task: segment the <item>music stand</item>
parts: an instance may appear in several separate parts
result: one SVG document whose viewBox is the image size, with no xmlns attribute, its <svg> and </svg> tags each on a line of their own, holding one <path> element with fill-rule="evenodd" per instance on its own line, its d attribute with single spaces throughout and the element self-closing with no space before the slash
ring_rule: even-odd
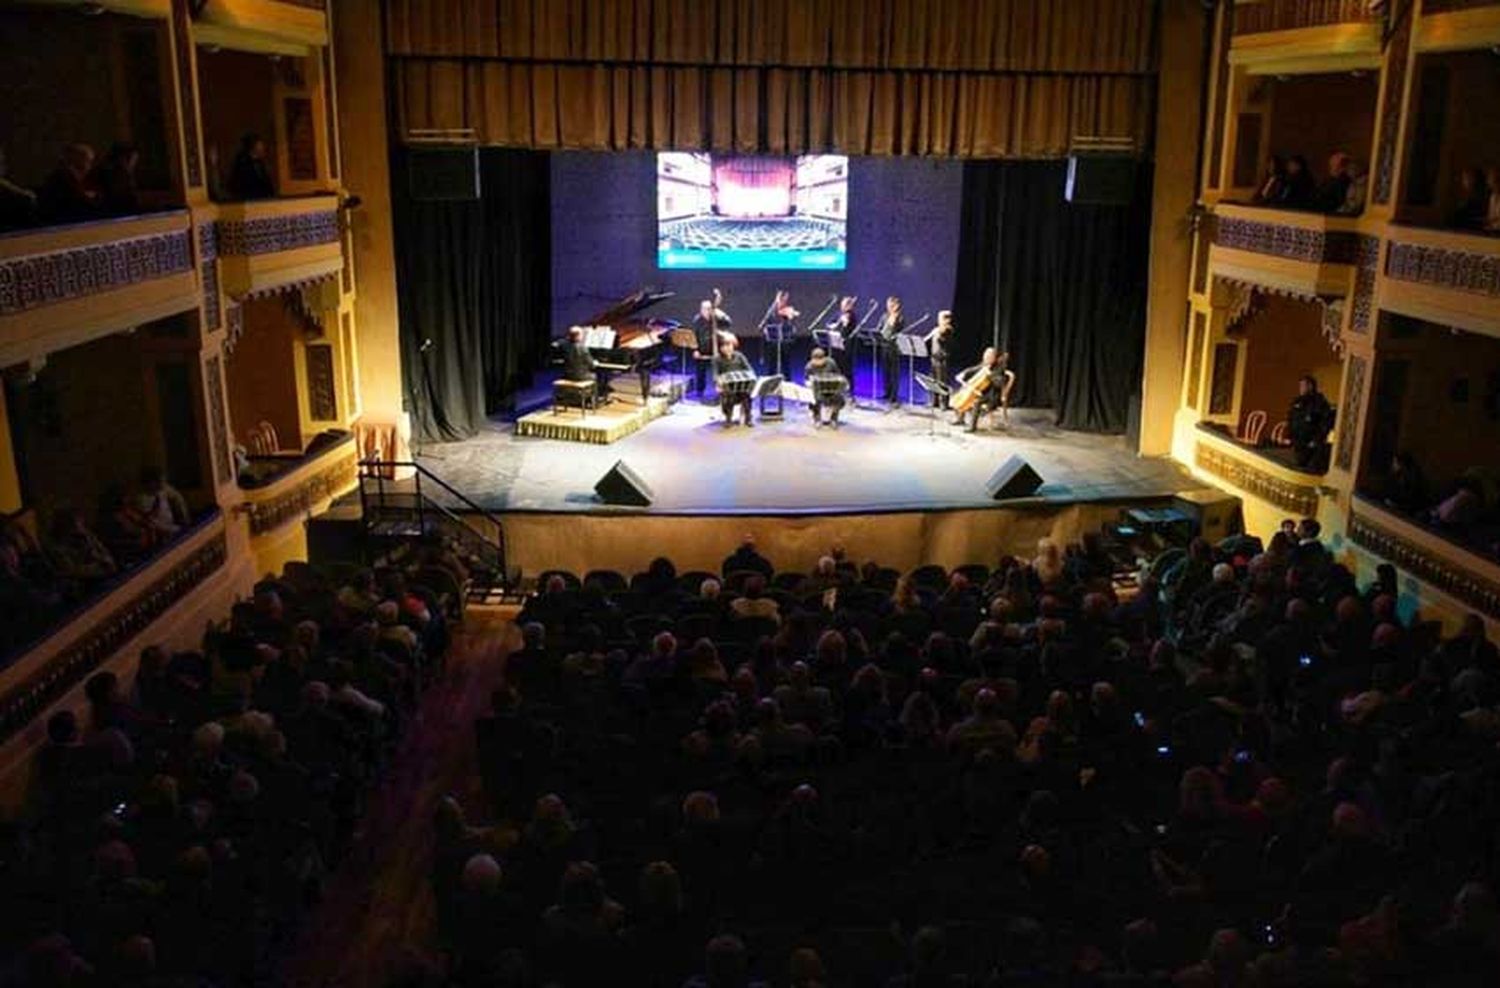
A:
<svg viewBox="0 0 1500 988">
<path fill-rule="evenodd" d="M 856 408 L 872 408 L 879 407 L 878 392 L 880 385 L 879 351 L 883 343 L 877 329 L 863 328 L 856 331 L 853 336 L 856 340 L 868 343 L 869 365 L 869 382 L 870 392 L 867 405 L 860 405 L 855 390 L 851 388 L 851 404 Z"/>
<path fill-rule="evenodd" d="M 774 374 L 779 376 L 783 374 L 782 361 L 782 349 L 783 345 L 793 333 L 794 327 L 784 322 L 774 322 L 766 324 L 763 328 L 763 348 L 765 343 L 775 344 L 775 367 Z"/>
<path fill-rule="evenodd" d="M 951 395 L 952 389 L 943 382 L 926 373 L 916 372 L 914 376 L 916 381 L 920 383 L 929 396 L 933 396 L 942 399 Z M 941 407 L 946 405 L 946 401 L 939 401 L 939 407 L 933 407 L 928 415 L 929 423 L 929 436 L 935 435 L 935 425 L 940 413 Z"/>
<path fill-rule="evenodd" d="M 670 344 L 676 349 L 678 358 L 679 376 L 682 381 L 684 395 L 688 392 L 687 383 L 690 376 L 686 374 L 686 362 L 690 354 L 697 346 L 697 338 L 695 332 L 690 328 L 681 327 L 671 330 L 669 337 Z"/>
<path fill-rule="evenodd" d="M 905 333 L 896 335 L 895 342 L 898 353 L 908 358 L 908 404 L 915 404 L 915 388 L 916 382 L 915 361 L 919 358 L 926 359 L 929 355 L 925 338 L 914 334 Z"/>
</svg>

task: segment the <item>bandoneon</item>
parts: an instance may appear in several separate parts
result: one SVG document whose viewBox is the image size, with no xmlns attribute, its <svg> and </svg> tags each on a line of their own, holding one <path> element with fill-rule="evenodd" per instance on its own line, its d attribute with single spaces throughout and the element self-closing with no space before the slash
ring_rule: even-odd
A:
<svg viewBox="0 0 1500 988">
<path fill-rule="evenodd" d="M 716 380 L 716 386 L 721 393 L 728 395 L 749 394 L 756 380 L 756 376 L 753 371 L 733 370 L 718 376 Z"/>
<path fill-rule="evenodd" d="M 817 402 L 821 404 L 828 404 L 843 401 L 848 389 L 848 381 L 842 374 L 832 373 L 811 374 L 807 380 Z"/>
</svg>

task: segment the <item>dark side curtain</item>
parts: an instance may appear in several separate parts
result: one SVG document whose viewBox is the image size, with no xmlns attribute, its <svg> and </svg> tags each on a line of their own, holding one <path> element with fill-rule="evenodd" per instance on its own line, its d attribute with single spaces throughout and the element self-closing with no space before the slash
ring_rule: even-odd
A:
<svg viewBox="0 0 1500 988">
<path fill-rule="evenodd" d="M 550 223 L 549 160 L 546 152 L 484 148 L 479 157 L 481 196 L 477 201 L 418 201 L 410 194 L 405 153 L 399 151 L 392 182 L 403 373 L 406 398 L 416 436 L 425 441 L 450 441 L 472 436 L 529 376 L 550 335 Z"/>
<path fill-rule="evenodd" d="M 1122 206 L 1074 205 L 1064 201 L 1066 161 L 970 161 L 964 167 L 960 245 L 954 309 L 959 354 L 968 364 L 976 361 L 982 347 L 993 344 L 1009 352 L 1017 378 L 1013 405 L 1054 408 L 1056 423 L 1062 428 L 1114 433 L 1125 431 L 1130 397 L 1137 388 L 1141 372 L 1145 322 L 1150 190 L 1145 167 L 1132 202 Z"/>
</svg>

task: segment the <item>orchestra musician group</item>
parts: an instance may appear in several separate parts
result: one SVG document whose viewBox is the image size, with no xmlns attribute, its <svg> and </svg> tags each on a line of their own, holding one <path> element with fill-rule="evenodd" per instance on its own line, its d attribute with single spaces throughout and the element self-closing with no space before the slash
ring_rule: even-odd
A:
<svg viewBox="0 0 1500 988">
<path fill-rule="evenodd" d="M 813 332 L 814 348 L 804 370 L 806 400 L 815 425 L 839 428 L 839 415 L 848 400 L 849 377 L 836 357 L 860 332 L 870 333 L 879 362 L 881 393 L 888 412 L 899 406 L 902 355 L 926 351 L 932 379 L 949 386 L 949 363 L 956 332 L 951 310 L 938 311 L 935 326 L 923 336 L 907 325 L 902 299 L 893 295 L 885 298 L 882 315 L 872 332 L 863 327 L 878 306 L 873 303 L 863 320 L 857 315 L 858 296 L 839 297 L 833 317 L 824 323 L 821 317 L 834 307 L 833 300 L 813 322 L 822 324 Z M 740 348 L 730 315 L 722 307 L 722 293 L 714 288 L 711 298 L 703 299 L 691 321 L 693 382 L 700 397 L 706 398 L 712 381 L 726 429 L 734 423 L 736 408 L 744 425 L 753 426 L 753 393 L 757 378 L 755 368 Z M 952 377 L 951 391 L 930 391 L 928 401 L 934 411 L 952 410 L 952 423 L 974 433 L 981 419 L 998 413 L 1003 427 L 1009 427 L 1009 400 L 1016 378 L 1007 353 L 988 346 L 979 363 Z M 584 343 L 584 330 L 573 326 L 563 350 L 563 376 L 572 381 L 598 379 L 601 396 L 607 390 L 606 370 L 618 369 L 596 360 Z M 787 290 L 779 290 L 761 323 L 762 338 L 777 341 L 776 368 L 780 371 L 780 342 L 794 338 L 799 315 Z M 896 343 L 904 337 L 921 340 L 922 348 L 902 350 Z"/>
</svg>

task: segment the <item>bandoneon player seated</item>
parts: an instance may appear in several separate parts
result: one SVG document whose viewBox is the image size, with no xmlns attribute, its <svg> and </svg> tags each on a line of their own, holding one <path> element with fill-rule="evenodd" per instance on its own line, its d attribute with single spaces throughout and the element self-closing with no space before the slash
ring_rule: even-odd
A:
<svg viewBox="0 0 1500 988">
<path fill-rule="evenodd" d="M 726 427 L 732 425 L 734 408 L 739 405 L 743 410 L 743 421 L 746 426 L 752 426 L 752 392 L 755 381 L 755 373 L 747 357 L 738 351 L 734 338 L 723 337 L 719 339 L 718 353 L 713 359 L 713 372 Z"/>
<path fill-rule="evenodd" d="M 822 347 L 814 349 L 810 359 L 805 366 L 805 381 L 813 397 L 810 406 L 815 425 L 823 426 L 822 409 L 826 407 L 829 411 L 829 424 L 836 428 L 839 424 L 839 414 L 845 403 L 845 391 L 848 383 L 837 364 Z"/>
</svg>

